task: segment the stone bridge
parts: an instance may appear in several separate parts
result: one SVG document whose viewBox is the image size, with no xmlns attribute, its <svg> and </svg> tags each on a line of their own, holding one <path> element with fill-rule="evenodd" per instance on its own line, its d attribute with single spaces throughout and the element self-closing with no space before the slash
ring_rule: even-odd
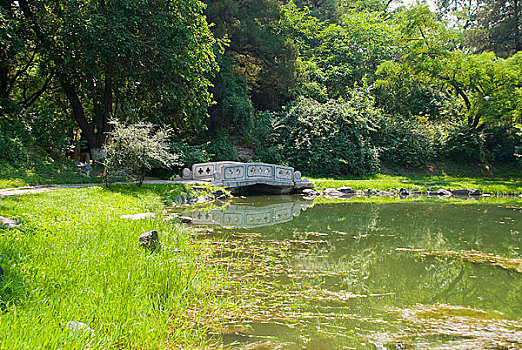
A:
<svg viewBox="0 0 522 350">
<path fill-rule="evenodd" d="M 307 179 L 302 177 L 300 172 L 291 167 L 264 163 L 245 163 L 225 161 L 224 162 L 202 163 L 194 164 L 191 170 L 187 168 L 183 169 L 182 178 L 186 180 L 210 181 L 213 185 L 225 187 L 232 191 L 242 193 L 256 192 L 281 194 L 290 193 L 294 191 L 309 188 L 313 188 L 313 184 Z"/>
</svg>

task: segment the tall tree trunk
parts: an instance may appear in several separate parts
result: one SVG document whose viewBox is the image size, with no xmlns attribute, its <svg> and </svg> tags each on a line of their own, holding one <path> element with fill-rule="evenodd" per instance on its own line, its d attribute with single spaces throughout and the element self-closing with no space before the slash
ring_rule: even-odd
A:
<svg viewBox="0 0 522 350">
<path fill-rule="evenodd" d="M 9 65 L 9 59 L 7 50 L 7 47 L 2 47 L 0 50 L 0 98 L 5 99 L 9 97 L 8 89 L 9 85 L 8 81 Z M 11 11 L 11 0 L 0 0 L 0 8 L 9 18 Z"/>
<path fill-rule="evenodd" d="M 94 113 L 91 123 L 85 114 L 85 109 L 74 86 L 70 84 L 65 74 L 61 72 L 60 80 L 60 84 L 71 106 L 74 117 L 87 140 L 92 152 L 92 156 L 94 160 L 100 160 L 103 156 L 101 150 L 106 138 L 106 134 L 110 129 L 109 120 L 112 114 L 113 100 L 112 78 L 114 62 L 110 62 L 106 69 L 104 89 L 101 101 L 92 101 L 94 108 Z"/>
<path fill-rule="evenodd" d="M 515 29 L 514 27 L 515 33 L 515 52 L 522 51 L 522 40 L 520 36 L 520 27 L 521 25 L 520 20 L 520 16 L 519 11 L 520 11 L 519 7 L 518 0 L 514 0 L 514 13 Z"/>
<path fill-rule="evenodd" d="M 92 150 L 92 155 L 94 160 L 99 160 L 105 156 L 101 149 L 105 141 L 107 132 L 110 131 L 109 121 L 113 113 L 113 88 L 112 81 L 114 70 L 115 57 L 113 57 L 106 67 L 105 72 L 104 83 L 101 101 L 93 101 L 94 109 L 93 132 L 93 143 L 89 142 Z"/>
<path fill-rule="evenodd" d="M 90 123 L 85 113 L 85 108 L 82 104 L 79 93 L 74 85 L 69 82 L 73 80 L 68 76 L 65 62 L 54 41 L 43 33 L 35 17 L 28 0 L 18 0 L 19 4 L 25 17 L 28 21 L 32 30 L 35 32 L 36 36 L 41 43 L 51 53 L 51 59 L 55 64 L 56 68 L 56 74 L 61 87 L 70 104 L 73 116 L 87 140 L 91 150 L 98 150 L 93 153 L 93 160 L 98 160 L 96 156 L 104 143 L 107 131 L 109 131 L 109 126 L 108 122 L 112 111 L 113 98 L 112 93 L 112 78 L 114 67 L 114 58 L 108 64 L 106 69 L 104 90 L 102 101 L 93 101 L 95 111 L 93 119 Z"/>
</svg>

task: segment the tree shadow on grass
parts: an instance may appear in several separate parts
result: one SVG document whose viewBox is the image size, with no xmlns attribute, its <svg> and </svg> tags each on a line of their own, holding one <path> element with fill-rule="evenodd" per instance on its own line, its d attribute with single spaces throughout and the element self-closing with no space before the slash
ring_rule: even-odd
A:
<svg viewBox="0 0 522 350">
<path fill-rule="evenodd" d="M 118 184 L 116 185 L 111 185 L 107 190 L 113 193 L 119 193 L 128 196 L 140 198 L 150 196 L 158 196 L 165 202 L 172 201 L 176 196 L 185 197 L 190 194 L 192 185 L 180 184 L 143 184 L 141 187 L 136 184 Z"/>
</svg>

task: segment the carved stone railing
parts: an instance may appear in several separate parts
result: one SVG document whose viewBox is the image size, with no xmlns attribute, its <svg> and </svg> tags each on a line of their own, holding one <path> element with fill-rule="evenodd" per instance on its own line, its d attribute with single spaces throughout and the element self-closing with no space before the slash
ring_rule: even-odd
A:
<svg viewBox="0 0 522 350">
<path fill-rule="evenodd" d="M 195 180 L 210 181 L 214 179 L 215 172 L 220 173 L 223 166 L 239 164 L 238 162 L 227 161 L 225 162 L 199 163 L 193 165 L 192 169 L 184 168 L 182 174 L 183 179 Z"/>
<path fill-rule="evenodd" d="M 307 179 L 302 177 L 300 172 L 291 167 L 264 163 L 247 163 L 231 162 L 226 162 L 202 163 L 192 165 L 192 170 L 187 168 L 183 170 L 183 179 L 188 180 L 194 180 L 211 181 L 213 185 L 226 187 L 231 189 L 256 185 L 264 185 L 282 188 L 296 189 L 311 188 L 314 186 Z"/>
</svg>

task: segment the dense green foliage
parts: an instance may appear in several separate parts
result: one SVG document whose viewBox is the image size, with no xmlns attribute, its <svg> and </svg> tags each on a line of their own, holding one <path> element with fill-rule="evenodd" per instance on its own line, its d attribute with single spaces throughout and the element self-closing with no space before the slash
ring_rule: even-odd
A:
<svg viewBox="0 0 522 350">
<path fill-rule="evenodd" d="M 372 144 L 371 133 L 375 130 L 372 124 L 377 118 L 375 111 L 371 106 L 371 101 L 362 94 L 355 96 L 348 102 L 331 100 L 325 103 L 320 103 L 311 99 L 303 99 L 299 101 L 280 117 L 275 134 L 276 141 L 279 147 L 275 160 L 279 163 L 286 163 L 291 164 L 305 172 L 313 174 L 321 174 L 328 168 L 331 175 L 346 174 L 363 174 L 375 171 L 378 167 L 378 152 Z"/>
<path fill-rule="evenodd" d="M 282 162 L 313 173 L 327 169 L 330 174 L 352 174 L 373 172 L 381 166 L 422 168 L 429 163 L 441 161 L 472 163 L 516 162 L 516 150 L 522 141 L 516 131 L 521 122 L 522 101 L 521 89 L 522 63 L 515 49 L 507 56 L 504 51 L 476 53 L 477 45 L 471 43 L 472 31 L 478 28 L 477 19 L 465 21 L 461 10 L 461 17 L 451 17 L 447 4 L 441 4 L 436 14 L 421 6 L 389 10 L 385 3 L 362 1 L 350 4 L 340 1 L 292 1 L 284 3 L 263 2 L 265 8 L 278 5 L 282 9 L 276 34 L 287 40 L 284 47 L 292 46 L 295 55 L 293 79 L 286 93 L 291 99 L 282 110 L 252 103 L 255 109 L 270 108 L 267 112 L 253 113 L 244 88 L 235 89 L 242 76 L 254 102 L 257 86 L 241 68 L 247 60 L 254 61 L 252 50 L 257 44 L 260 58 L 269 46 L 259 44 L 268 37 L 250 27 L 248 51 L 237 55 L 237 45 L 245 40 L 231 35 L 231 49 L 227 49 L 226 63 L 222 75 L 236 78 L 229 80 L 226 102 L 236 100 L 235 106 L 243 106 L 242 113 L 222 106 L 210 111 L 211 117 L 222 122 L 208 124 L 210 131 L 217 132 L 210 139 L 212 152 L 217 160 L 234 157 L 232 146 L 248 146 L 255 150 L 256 160 Z M 245 25 L 236 16 L 227 17 L 230 1 L 213 1 L 209 13 L 221 9 L 218 35 L 229 33 L 246 35 L 240 28 Z M 368 99 L 347 109 L 354 119 L 367 121 L 364 127 L 346 126 L 343 118 L 336 117 L 332 105 L 346 106 L 361 89 L 366 91 Z M 248 15 L 259 20 L 256 24 L 265 23 L 265 31 L 274 27 L 258 18 L 258 13 L 266 21 L 266 12 L 255 12 Z M 366 150 L 363 157 L 350 146 L 355 139 L 366 140 L 357 148 Z M 315 107 L 311 110 L 304 107 L 305 102 Z M 242 9 L 253 8 L 246 1 Z M 272 68 L 272 75 L 277 76 L 278 69 Z M 352 133 L 352 142 L 346 135 Z"/>
<path fill-rule="evenodd" d="M 268 109 L 277 110 L 290 99 L 289 90 L 293 82 L 295 54 L 295 50 L 290 40 L 280 33 L 280 0 L 275 0 L 215 0 L 206 2 L 208 6 L 206 12 L 209 21 L 215 24 L 213 31 L 217 37 L 227 36 L 230 42 L 224 53 L 225 58 L 223 62 L 228 69 L 224 71 L 224 75 L 230 75 L 230 68 L 236 77 L 248 83 L 249 97 L 254 107 L 261 110 Z M 243 92 L 238 90 L 240 98 L 244 98 Z M 226 91 L 234 86 L 223 86 Z M 217 99 L 218 106 L 223 102 Z"/>
<path fill-rule="evenodd" d="M 209 78 L 216 69 L 214 47 L 215 41 L 202 14 L 204 5 L 198 0 L 166 2 L 162 1 L 89 1 L 85 2 L 24 0 L 18 2 L 6 0 L 1 2 L 2 45 L 5 49 L 1 56 L 2 106 L 7 115 L 18 115 L 28 110 L 38 97 L 54 102 L 47 114 L 57 111 L 73 118 L 93 149 L 101 146 L 110 127 L 108 121 L 112 118 L 148 119 L 157 123 L 170 123 L 181 134 L 201 123 L 200 117 L 205 114 L 210 99 Z M 39 89 L 33 93 L 27 85 L 28 79 Z M 33 113 L 46 113 L 38 108 Z M 30 93 L 35 97 L 26 102 Z"/>
<path fill-rule="evenodd" d="M 132 123 L 143 121 L 172 128 L 171 149 L 186 167 L 197 161 L 238 159 L 281 162 L 314 173 L 351 174 L 370 173 L 386 167 L 424 168 L 432 162 L 497 163 L 517 163 L 522 145 L 519 129 L 522 122 L 522 54 L 520 50 L 521 10 L 518 1 L 438 1 L 435 12 L 426 6 L 404 6 L 380 0 L 345 1 L 341 0 L 234 0 L 157 2 L 86 1 L 80 6 L 74 1 L 5 0 L 0 3 L 0 159 L 23 168 L 31 168 L 36 159 L 61 158 L 71 147 L 71 140 L 81 132 L 93 150 L 100 147 L 111 128 L 108 120 L 117 119 Z"/>
</svg>

